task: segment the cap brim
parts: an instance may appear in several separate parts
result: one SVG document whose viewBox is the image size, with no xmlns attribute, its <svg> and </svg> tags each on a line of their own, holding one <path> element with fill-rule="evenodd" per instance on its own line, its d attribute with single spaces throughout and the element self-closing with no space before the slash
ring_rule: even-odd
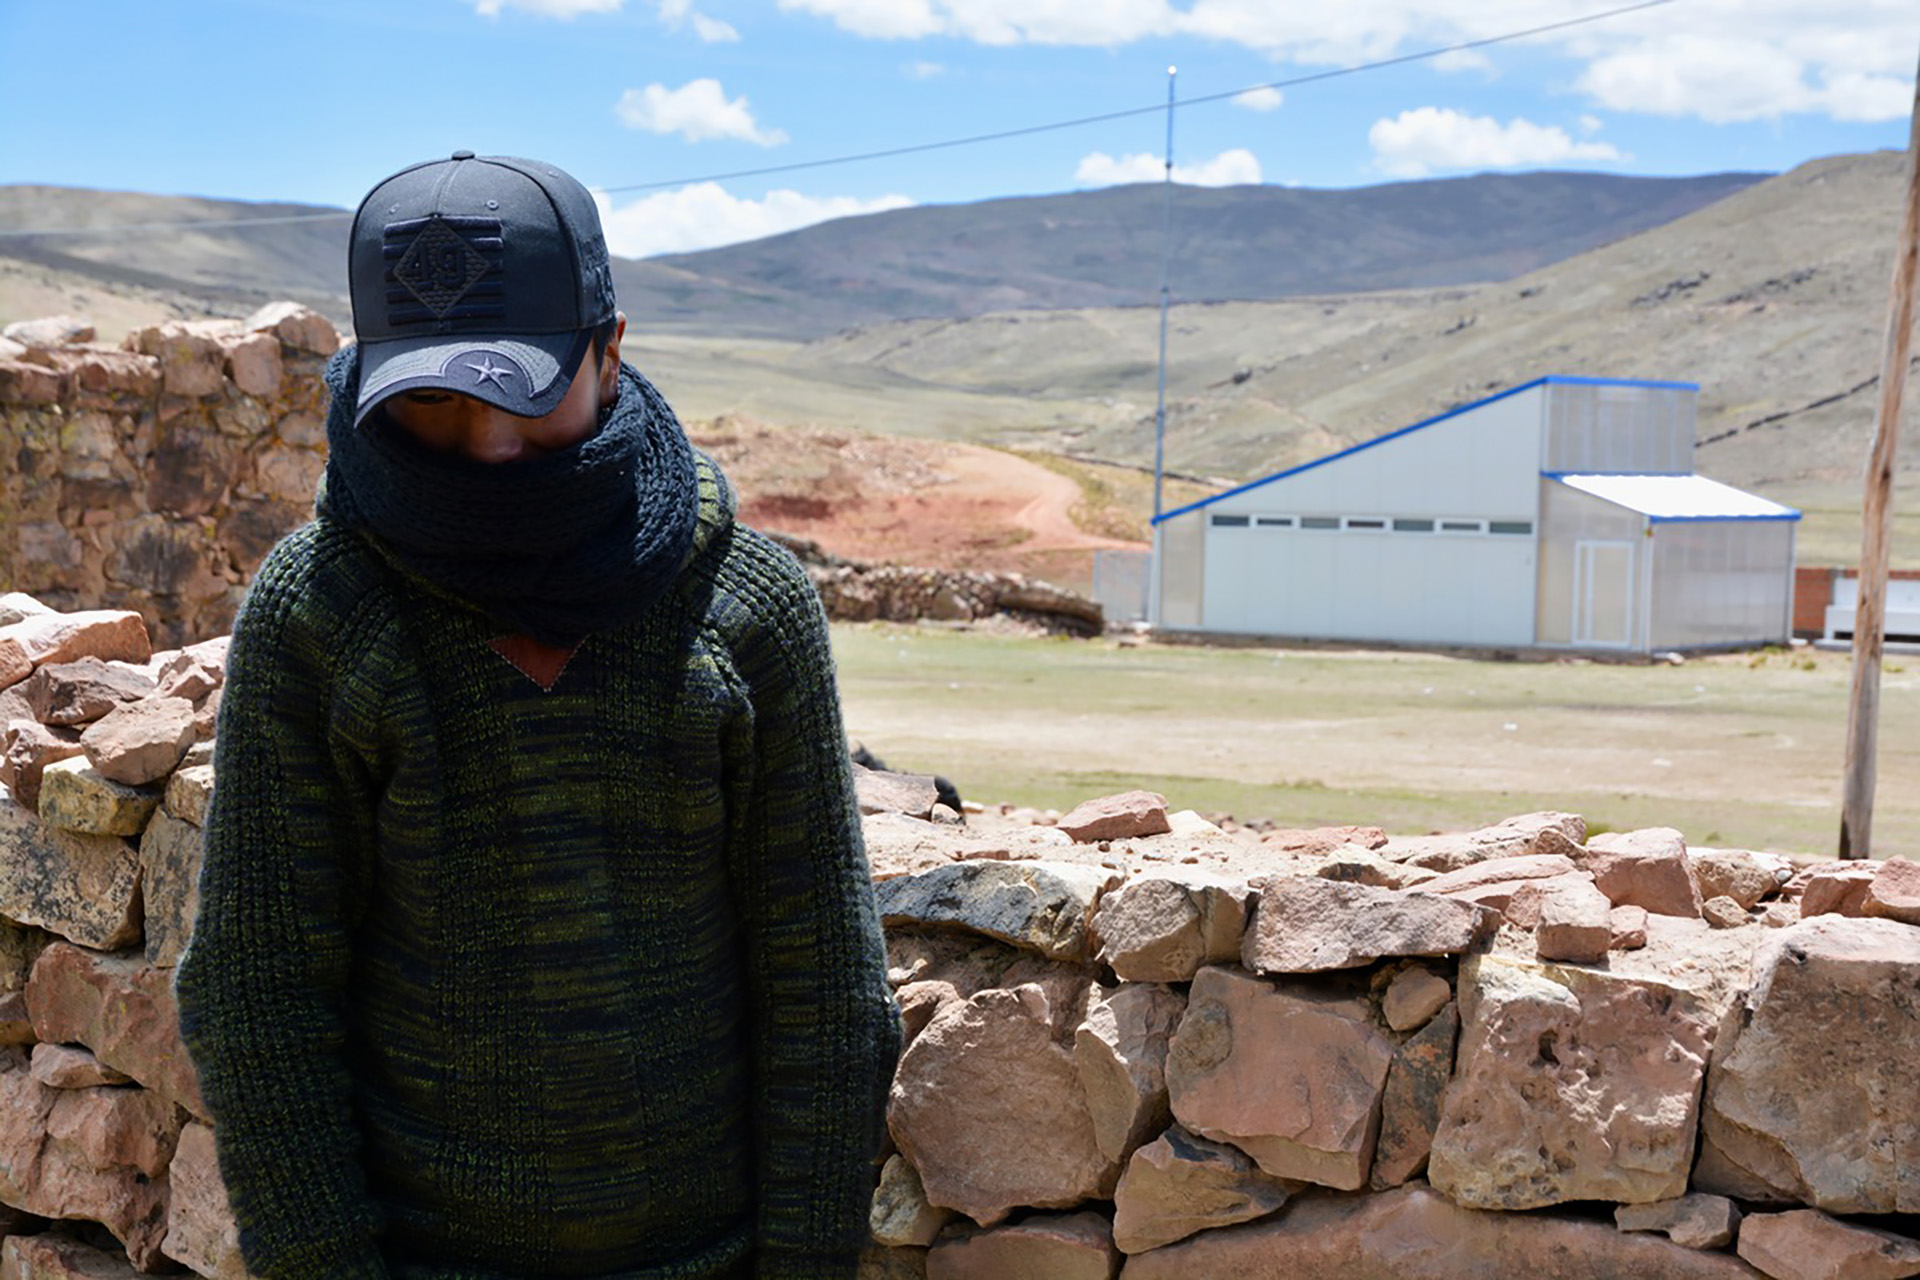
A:
<svg viewBox="0 0 1920 1280">
<path fill-rule="evenodd" d="M 362 344 L 356 425 L 383 401 L 403 392 L 426 389 L 467 395 L 520 417 L 541 417 L 553 411 L 563 399 L 592 339 L 592 330 L 565 333 L 488 337 L 449 335 L 371 341 Z"/>
</svg>

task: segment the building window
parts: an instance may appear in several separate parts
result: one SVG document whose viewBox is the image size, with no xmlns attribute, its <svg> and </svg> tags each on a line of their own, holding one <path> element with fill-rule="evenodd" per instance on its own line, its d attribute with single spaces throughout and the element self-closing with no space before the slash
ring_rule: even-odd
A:
<svg viewBox="0 0 1920 1280">
<path fill-rule="evenodd" d="M 1344 527 L 1349 530 L 1361 530 L 1365 531 L 1384 530 L 1388 527 L 1388 520 L 1383 517 L 1345 517 L 1344 522 Z"/>
<path fill-rule="evenodd" d="M 1301 517 L 1300 524 L 1301 529 L 1324 530 L 1337 530 L 1342 526 L 1339 517 L 1313 516 Z"/>
<path fill-rule="evenodd" d="M 1254 517 L 1255 526 L 1262 528 L 1289 529 L 1296 527 L 1296 519 L 1292 516 L 1263 516 Z"/>
<path fill-rule="evenodd" d="M 1250 525 L 1250 517 L 1246 515 L 1230 514 L 1213 514 L 1211 518 L 1211 526 L 1218 528 L 1244 528 Z"/>
<path fill-rule="evenodd" d="M 1526 535 L 1530 536 L 1533 532 L 1533 524 L 1529 521 L 1496 521 L 1489 522 L 1489 531 L 1494 534 L 1515 535 Z"/>
<path fill-rule="evenodd" d="M 1396 518 L 1392 523 L 1392 527 L 1395 532 L 1430 533 L 1435 530 L 1435 521 L 1431 519 L 1409 518 Z"/>
<path fill-rule="evenodd" d="M 1462 519 L 1444 519 L 1439 522 L 1439 532 L 1459 534 L 1478 534 L 1486 531 L 1486 522 L 1482 520 Z"/>
</svg>

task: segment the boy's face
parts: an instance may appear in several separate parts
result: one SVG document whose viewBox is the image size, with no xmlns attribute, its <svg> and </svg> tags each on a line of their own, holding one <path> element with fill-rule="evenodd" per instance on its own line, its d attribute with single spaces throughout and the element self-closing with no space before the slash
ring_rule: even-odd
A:
<svg viewBox="0 0 1920 1280">
<path fill-rule="evenodd" d="M 618 395 L 619 343 L 625 329 L 623 316 L 617 322 L 615 335 L 599 356 L 590 345 L 566 393 L 554 410 L 541 417 L 521 417 L 462 394 L 435 390 L 418 390 L 399 393 L 381 405 L 389 419 L 422 444 L 440 452 L 458 453 L 481 463 L 503 463 L 531 459 L 578 444 L 596 433 L 601 408 L 614 402 Z"/>
</svg>

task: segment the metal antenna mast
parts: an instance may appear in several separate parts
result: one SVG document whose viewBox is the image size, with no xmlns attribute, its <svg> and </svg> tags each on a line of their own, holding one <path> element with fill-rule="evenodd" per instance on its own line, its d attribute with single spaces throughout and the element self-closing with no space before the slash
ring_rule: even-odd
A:
<svg viewBox="0 0 1920 1280">
<path fill-rule="evenodd" d="M 1177 68 L 1169 65 L 1166 116 L 1166 144 L 1163 213 L 1163 255 L 1160 296 L 1158 378 L 1155 424 L 1155 450 L 1153 515 L 1157 520 L 1163 509 L 1162 493 L 1164 452 L 1167 347 L 1172 249 L 1171 218 L 1174 175 L 1173 141 L 1175 96 Z"/>
</svg>

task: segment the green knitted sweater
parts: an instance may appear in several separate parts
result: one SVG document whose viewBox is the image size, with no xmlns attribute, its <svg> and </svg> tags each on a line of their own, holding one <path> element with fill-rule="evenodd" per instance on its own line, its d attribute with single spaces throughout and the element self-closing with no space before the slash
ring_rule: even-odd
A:
<svg viewBox="0 0 1920 1280">
<path fill-rule="evenodd" d="M 733 520 L 724 484 L 703 462 L 697 546 L 672 590 L 638 623 L 589 636 L 548 691 L 501 658 L 484 617 L 397 570 L 370 541 L 322 518 L 286 539 L 263 564 L 236 624 L 220 726 L 197 930 L 176 979 L 184 1032 L 201 1080 L 248 1267 L 265 1280 L 848 1277 L 865 1236 L 871 1167 L 898 1039 L 819 603 L 790 556 Z"/>
</svg>

